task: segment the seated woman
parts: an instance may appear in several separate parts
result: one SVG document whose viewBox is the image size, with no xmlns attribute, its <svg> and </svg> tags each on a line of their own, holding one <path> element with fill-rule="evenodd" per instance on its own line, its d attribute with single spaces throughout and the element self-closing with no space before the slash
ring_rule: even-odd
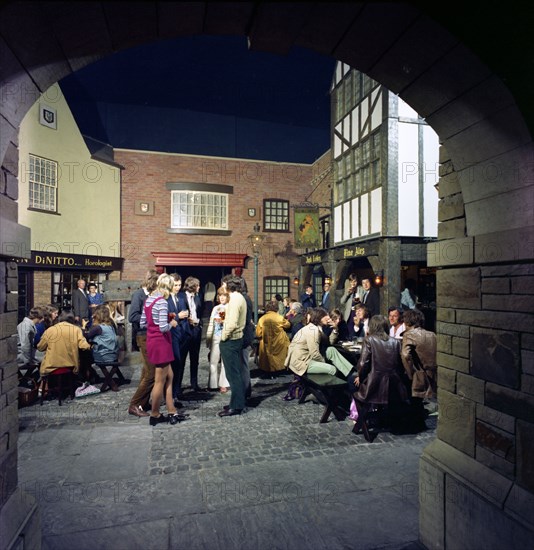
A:
<svg viewBox="0 0 534 550">
<path fill-rule="evenodd" d="M 74 315 L 71 310 L 65 310 L 59 315 L 57 324 L 51 326 L 45 331 L 37 345 L 38 350 L 42 351 L 46 351 L 45 356 L 40 366 L 40 372 L 41 376 L 45 376 L 57 369 L 67 367 L 72 368 L 75 375 L 78 371 L 80 365 L 79 350 L 90 350 L 90 345 L 83 335 L 82 330 L 76 323 Z"/>
<path fill-rule="evenodd" d="M 104 303 L 104 299 L 103 294 L 97 292 L 97 285 L 93 282 L 88 283 L 88 292 L 87 297 L 89 304 L 91 317 L 93 315 L 98 305 L 102 305 Z"/>
<path fill-rule="evenodd" d="M 111 317 L 109 308 L 105 305 L 98 305 L 95 310 L 93 316 L 93 322 L 91 327 L 86 336 L 87 340 L 93 344 L 92 351 L 94 361 L 98 363 L 115 362 L 118 360 L 119 350 L 119 343 L 114 323 Z"/>
<path fill-rule="evenodd" d="M 363 338 L 368 335 L 369 327 L 370 315 L 370 311 L 366 306 L 362 305 L 358 305 L 355 310 L 354 323 L 354 337 L 359 338 Z"/>
<path fill-rule="evenodd" d="M 408 401 L 408 395 L 405 383 L 403 379 L 403 369 L 400 356 L 400 342 L 396 339 L 389 336 L 389 327 L 388 320 L 383 316 L 377 315 L 372 317 L 369 323 L 369 335 L 364 339 L 357 374 L 349 376 L 349 387 L 357 402 L 368 404 L 387 405 L 393 403 L 403 403 Z"/>
<path fill-rule="evenodd" d="M 256 329 L 256 336 L 259 340 L 259 368 L 266 373 L 274 373 L 285 369 L 284 363 L 289 345 L 289 339 L 285 331 L 291 328 L 290 322 L 278 313 L 278 303 L 271 301 L 265 305 L 265 313 L 259 320 Z"/>
<path fill-rule="evenodd" d="M 296 333 L 289 346 L 288 354 L 284 365 L 290 368 L 296 375 L 301 376 L 307 373 L 314 374 L 340 374 L 346 378 L 353 368 L 352 364 L 340 354 L 338 350 L 331 345 L 338 339 L 337 325 L 339 320 L 333 322 L 326 310 L 322 308 L 313 308 L 308 314 L 308 323 Z M 322 328 L 334 324 L 331 336 L 327 337 Z"/>
<path fill-rule="evenodd" d="M 340 342 L 349 340 L 349 330 L 348 326 L 346 322 L 343 318 L 342 313 L 339 309 L 333 309 L 330 313 L 330 317 L 333 322 L 337 324 L 338 335 L 338 339 Z M 330 335 L 335 326 L 333 323 L 332 326 L 325 327 L 324 332 L 328 335 Z"/>
</svg>

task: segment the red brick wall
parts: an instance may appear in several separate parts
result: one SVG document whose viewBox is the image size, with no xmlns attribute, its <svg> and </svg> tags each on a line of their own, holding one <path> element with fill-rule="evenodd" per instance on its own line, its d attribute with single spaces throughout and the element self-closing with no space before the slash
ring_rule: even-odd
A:
<svg viewBox="0 0 534 550">
<path fill-rule="evenodd" d="M 331 150 L 329 150 L 313 163 L 313 178 L 310 187 L 311 193 L 309 201 L 321 205 L 331 205 L 331 191 L 334 179 L 333 175 Z M 330 209 L 320 208 L 320 217 L 330 213 Z"/>
<path fill-rule="evenodd" d="M 201 252 L 246 254 L 250 252 L 247 236 L 252 232 L 256 220 L 262 225 L 261 213 L 264 198 L 277 198 L 289 200 L 291 204 L 302 202 L 309 193 L 313 172 L 312 165 L 292 164 L 211 157 L 115 150 L 115 161 L 126 167 L 122 175 L 122 225 L 122 255 L 125 259 L 122 279 L 138 279 L 143 277 L 147 268 L 154 265 L 154 258 L 150 252 Z M 233 193 L 229 200 L 229 223 L 232 235 L 226 236 L 171 234 L 166 232 L 170 225 L 171 192 L 166 189 L 166 183 L 180 183 L 184 182 L 233 185 Z M 293 210 L 290 214 L 290 233 L 269 233 L 264 243 L 263 257 L 259 270 L 259 281 L 265 276 L 287 275 L 274 254 L 289 242 L 293 243 Z M 155 201 L 154 216 L 135 215 L 135 201 Z M 252 260 L 242 272 L 249 286 L 249 292 L 253 293 Z M 248 217 L 248 208 L 256 208 L 260 215 L 257 220 Z M 260 301 L 262 287 L 260 282 Z"/>
</svg>

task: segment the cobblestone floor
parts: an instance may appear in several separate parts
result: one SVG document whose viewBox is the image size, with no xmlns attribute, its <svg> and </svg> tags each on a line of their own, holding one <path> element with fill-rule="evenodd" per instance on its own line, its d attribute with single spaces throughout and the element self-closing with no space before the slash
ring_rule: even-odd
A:
<svg viewBox="0 0 534 550">
<path fill-rule="evenodd" d="M 362 546 L 347 546 L 351 528 L 339 526 L 339 518 L 313 528 L 319 532 L 308 541 L 306 548 L 403 548 L 417 539 L 417 485 L 418 455 L 435 436 L 436 416 L 427 419 L 428 430 L 420 434 L 396 436 L 383 432 L 370 444 L 361 435 L 353 436 L 351 419 L 318 424 L 324 407 L 309 397 L 304 404 L 283 401 L 291 376 L 283 375 L 269 381 L 253 376 L 253 399 L 245 415 L 219 419 L 216 413 L 230 400 L 225 394 L 209 394 L 205 401 L 186 393 L 184 404 L 191 419 L 174 426 L 162 425 L 150 429 L 148 420 L 127 415 L 128 402 L 136 388 L 139 373 L 138 354 L 132 354 L 122 373 L 133 381 L 116 392 L 109 391 L 58 405 L 56 400 L 20 409 L 19 460 L 19 484 L 38 500 L 42 516 L 44 548 L 68 548 L 75 541 L 78 548 L 200 548 L 215 547 L 206 532 L 214 532 L 218 542 L 215 548 L 302 548 L 281 536 L 286 531 L 291 538 L 291 523 L 298 508 L 310 522 L 325 504 L 343 516 L 355 507 L 392 506 L 395 514 L 404 518 L 403 528 L 383 526 L 384 532 L 371 532 Z M 249 544 L 232 531 L 247 511 L 252 513 L 251 526 L 259 521 L 258 533 Z M 155 529 L 163 522 L 169 537 L 164 541 L 151 539 L 142 523 Z M 207 364 L 205 356 L 201 362 L 201 385 L 206 383 Z M 207 528 L 205 514 L 214 516 Z M 229 507 L 233 513 L 220 516 Z M 134 545 L 130 538 L 140 539 Z M 367 473 L 372 463 L 372 474 Z"/>
</svg>

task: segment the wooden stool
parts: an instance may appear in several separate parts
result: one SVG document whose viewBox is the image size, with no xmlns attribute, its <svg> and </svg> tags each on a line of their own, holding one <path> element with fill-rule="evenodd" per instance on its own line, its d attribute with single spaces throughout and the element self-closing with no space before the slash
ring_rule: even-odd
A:
<svg viewBox="0 0 534 550">
<path fill-rule="evenodd" d="M 72 401 L 75 396 L 73 380 L 73 367 L 61 367 L 54 370 L 46 375 L 42 376 L 42 383 L 43 381 L 42 392 L 40 398 L 40 405 L 42 406 L 44 399 L 45 394 L 48 390 L 48 378 L 51 376 L 58 376 L 58 403 L 60 407 L 62 403 L 63 377 L 66 376 L 68 378 L 69 388 L 69 394 Z"/>
<path fill-rule="evenodd" d="M 367 423 L 367 418 L 372 408 L 372 404 L 364 403 L 360 401 L 356 398 L 356 394 L 354 394 L 354 400 L 358 414 L 358 418 L 352 430 L 355 435 L 362 431 L 366 441 L 372 442 L 374 438 L 370 433 Z"/>
<path fill-rule="evenodd" d="M 94 364 L 99 367 L 105 379 L 101 387 L 101 392 L 103 392 L 109 387 L 113 391 L 119 391 L 119 388 L 113 377 L 115 375 L 120 383 L 125 383 L 126 381 L 120 370 L 120 361 L 111 362 L 113 361 L 108 361 L 106 362 L 95 362 Z"/>
</svg>

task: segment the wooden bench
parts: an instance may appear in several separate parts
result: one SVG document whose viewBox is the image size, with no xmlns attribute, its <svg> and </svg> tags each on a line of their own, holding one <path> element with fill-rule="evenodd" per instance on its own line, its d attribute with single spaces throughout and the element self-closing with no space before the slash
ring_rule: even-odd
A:
<svg viewBox="0 0 534 550">
<path fill-rule="evenodd" d="M 311 392 L 325 408 L 319 423 L 326 423 L 331 413 L 333 413 L 337 420 L 344 420 L 349 412 L 342 406 L 347 397 L 348 390 L 346 381 L 334 375 L 326 374 L 306 374 L 301 377 L 301 381 L 303 388 L 302 394 L 299 400 L 299 404 L 304 403 L 306 398 Z"/>
</svg>

